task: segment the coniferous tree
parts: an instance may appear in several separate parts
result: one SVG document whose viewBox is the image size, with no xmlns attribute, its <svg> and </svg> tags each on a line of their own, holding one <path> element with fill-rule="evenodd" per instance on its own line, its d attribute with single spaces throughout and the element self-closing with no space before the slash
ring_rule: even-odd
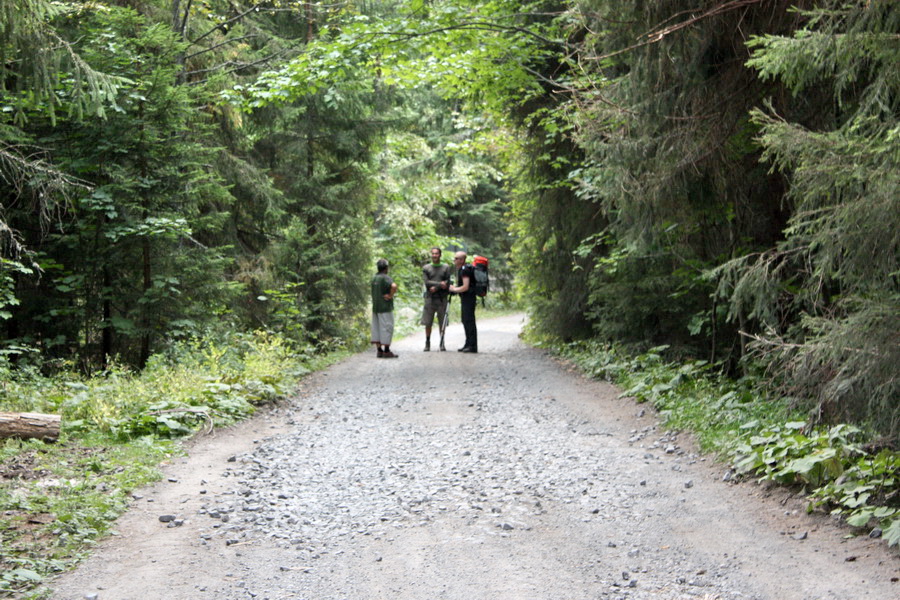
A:
<svg viewBox="0 0 900 600">
<path fill-rule="evenodd" d="M 586 39 L 583 62 L 592 83 L 582 95 L 578 116 L 580 145 L 586 149 L 588 165 L 577 177 L 582 195 L 594 200 L 610 221 L 606 234 L 588 241 L 607 247 L 608 255 L 601 258 L 591 280 L 591 312 L 598 332 L 607 337 L 647 345 L 667 344 L 717 360 L 728 355 L 737 360 L 742 346 L 735 327 L 726 325 L 724 305 L 713 298 L 715 284 L 705 277 L 706 270 L 750 248 L 764 247 L 778 239 L 785 217 L 781 209 L 784 181 L 758 165 L 760 150 L 753 141 L 749 110 L 760 103 L 767 86 L 744 64 L 750 56 L 745 44 L 752 33 L 787 30 L 796 18 L 785 1 L 767 7 L 710 1 L 700 3 L 693 11 L 684 11 L 682 2 L 585 2 L 587 27 L 595 33 Z"/>
<path fill-rule="evenodd" d="M 803 13 L 804 23 L 790 35 L 763 35 L 752 40 L 753 56 L 750 62 L 762 79 L 782 81 L 792 96 L 781 105 L 773 104 L 752 111 L 766 159 L 788 177 L 791 212 L 784 239 L 759 253 L 737 259 L 723 267 L 723 291 L 731 297 L 732 315 L 747 314 L 766 326 L 753 345 L 781 390 L 812 404 L 817 419 L 862 421 L 873 425 L 894 441 L 900 431 L 900 386 L 897 379 L 900 350 L 900 160 L 896 135 L 900 129 L 900 79 L 896 66 L 900 61 L 900 7 L 894 2 L 877 0 L 870 2 L 825 2 Z M 797 120 L 795 106 L 810 103 L 816 109 L 815 119 Z"/>
<path fill-rule="evenodd" d="M 15 316 L 20 328 L 29 331 L 32 340 L 50 351 L 82 347 L 78 353 L 89 363 L 102 364 L 112 354 L 139 365 L 145 362 L 160 336 L 167 334 L 174 323 L 189 327 L 192 318 L 208 312 L 210 303 L 222 302 L 221 268 L 210 268 L 218 259 L 216 251 L 198 242 L 194 234 L 213 224 L 216 218 L 201 214 L 205 205 L 228 195 L 203 165 L 206 152 L 188 135 L 194 125 L 189 89 L 177 84 L 178 65 L 172 63 L 170 50 L 177 45 L 170 28 L 148 23 L 145 18 L 127 9 L 99 11 L 77 23 L 85 38 L 79 50 L 86 59 L 129 82 L 121 85 L 115 109 L 101 121 L 57 120 L 33 121 L 30 128 L 41 145 L 52 148 L 59 165 L 93 186 L 73 203 L 50 238 L 30 240 L 48 274 L 39 280 L 21 283 L 19 293 L 25 302 Z M 51 314 L 66 318 L 48 319 Z"/>
</svg>

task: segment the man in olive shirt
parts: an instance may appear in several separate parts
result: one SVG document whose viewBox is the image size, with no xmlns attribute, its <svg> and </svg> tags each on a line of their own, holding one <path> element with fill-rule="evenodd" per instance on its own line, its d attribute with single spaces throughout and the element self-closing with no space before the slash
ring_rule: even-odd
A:
<svg viewBox="0 0 900 600">
<path fill-rule="evenodd" d="M 387 273 L 389 267 L 387 259 L 379 259 L 376 264 L 378 271 L 371 281 L 372 311 L 371 330 L 371 342 L 376 345 L 378 358 L 394 358 L 398 356 L 390 350 L 394 325 L 393 302 L 398 286 Z"/>
<path fill-rule="evenodd" d="M 445 317 L 448 304 L 451 273 L 449 265 L 441 264 L 441 249 L 434 246 L 431 250 L 431 263 L 423 266 L 423 278 L 425 290 L 424 295 L 424 305 L 421 323 L 425 328 L 426 339 L 424 351 L 430 351 L 430 341 L 434 317 L 437 316 L 438 323 L 441 330 L 440 351 L 445 351 L 443 332 Z"/>
</svg>

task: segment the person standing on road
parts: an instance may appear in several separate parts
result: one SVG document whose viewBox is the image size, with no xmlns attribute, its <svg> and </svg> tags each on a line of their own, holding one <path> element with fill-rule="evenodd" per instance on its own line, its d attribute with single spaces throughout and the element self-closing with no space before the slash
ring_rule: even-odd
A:
<svg viewBox="0 0 900 600">
<path fill-rule="evenodd" d="M 394 358 L 398 356 L 390 350 L 390 346 L 394 327 L 393 300 L 398 288 L 396 284 L 388 274 L 389 265 L 387 260 L 382 258 L 376 262 L 377 272 L 373 277 L 371 283 L 372 307 L 371 334 L 371 342 L 376 345 L 378 358 Z"/>
<path fill-rule="evenodd" d="M 449 288 L 451 293 L 459 295 L 461 307 L 461 319 L 465 333 L 465 345 L 457 350 L 466 353 L 477 353 L 477 331 L 475 315 L 477 298 L 474 287 L 474 267 L 466 262 L 467 254 L 463 251 L 457 251 L 454 256 L 454 264 L 457 269 L 457 285 Z"/>
<path fill-rule="evenodd" d="M 424 304 L 421 323 L 425 328 L 426 341 L 425 342 L 424 351 L 430 351 L 430 341 L 434 317 L 437 316 L 438 325 L 441 330 L 440 350 L 445 351 L 443 330 L 446 311 L 448 307 L 451 272 L 449 265 L 441 263 L 441 249 L 433 246 L 430 251 L 431 257 L 431 263 L 425 265 L 422 270 L 425 290 L 424 295 Z"/>
</svg>

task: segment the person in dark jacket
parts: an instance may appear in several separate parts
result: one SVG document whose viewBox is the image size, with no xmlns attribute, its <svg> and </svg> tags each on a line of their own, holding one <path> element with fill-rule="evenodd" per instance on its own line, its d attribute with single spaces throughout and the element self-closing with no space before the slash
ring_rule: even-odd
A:
<svg viewBox="0 0 900 600">
<path fill-rule="evenodd" d="M 449 287 L 450 292 L 459 296 L 461 307 L 461 319 L 465 333 L 465 345 L 457 350 L 466 353 L 478 353 L 476 318 L 475 317 L 477 299 L 474 287 L 474 267 L 470 264 L 466 264 L 467 253 L 463 251 L 457 251 L 454 256 L 454 264 L 457 269 L 457 285 Z"/>
</svg>

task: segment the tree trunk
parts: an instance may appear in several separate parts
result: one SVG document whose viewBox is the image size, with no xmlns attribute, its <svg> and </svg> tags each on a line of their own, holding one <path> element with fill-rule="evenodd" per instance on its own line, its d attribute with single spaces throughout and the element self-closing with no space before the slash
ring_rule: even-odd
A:
<svg viewBox="0 0 900 600">
<path fill-rule="evenodd" d="M 151 309 L 145 304 L 142 309 L 141 324 L 142 331 L 140 346 L 139 365 L 142 369 L 146 364 L 150 355 L 150 317 L 147 312 Z M 151 255 L 150 241 L 145 237 L 142 240 L 143 289 L 145 299 L 149 293 L 152 286 Z M 145 211 L 145 219 L 148 217 Z"/>
<path fill-rule="evenodd" d="M 44 441 L 55 441 L 59 438 L 61 419 L 60 415 L 36 413 L 12 413 L 0 412 L 0 439 L 12 438 L 27 439 L 40 439 Z"/>
<path fill-rule="evenodd" d="M 102 301 L 103 320 L 104 324 L 102 329 L 101 342 L 100 363 L 103 370 L 107 368 L 110 359 L 112 355 L 113 333 L 111 322 L 112 312 L 112 304 L 107 291 Z M 111 289 L 111 278 L 108 266 L 103 266 L 103 283 L 105 291 Z"/>
<path fill-rule="evenodd" d="M 138 362 L 140 368 L 146 366 L 150 353 L 150 334 L 151 320 L 149 303 L 142 305 L 139 320 L 141 330 L 140 351 Z M 142 289 L 142 296 L 146 301 L 152 286 L 151 251 L 149 234 L 145 234 L 141 239 L 142 269 L 143 284 Z M 140 128 L 140 146 L 142 150 L 140 160 L 140 176 L 145 179 L 149 178 L 150 169 L 147 163 L 147 155 L 146 130 L 144 118 L 144 105 L 142 101 L 139 106 L 139 114 L 142 124 Z M 148 196 L 149 192 L 145 189 L 142 193 L 143 199 L 143 207 L 142 220 L 147 223 L 150 213 L 150 200 Z"/>
<path fill-rule="evenodd" d="M 315 37 L 315 22 L 316 18 L 315 5 L 311 2 L 306 3 L 306 23 L 307 27 L 306 36 L 306 42 L 309 43 L 313 41 Z"/>
</svg>

